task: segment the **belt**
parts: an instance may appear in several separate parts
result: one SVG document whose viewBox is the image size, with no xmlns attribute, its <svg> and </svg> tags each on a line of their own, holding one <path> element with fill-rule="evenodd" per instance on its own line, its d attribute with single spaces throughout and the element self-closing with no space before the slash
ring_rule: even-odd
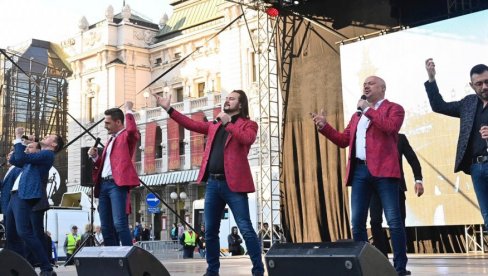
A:
<svg viewBox="0 0 488 276">
<path fill-rule="evenodd" d="M 111 175 L 108 176 L 100 178 L 103 180 L 101 181 L 104 181 L 113 180 L 113 176 Z"/>
<path fill-rule="evenodd" d="M 209 177 L 217 180 L 226 180 L 225 175 L 226 174 L 215 174 L 211 173 L 210 172 Z"/>
<path fill-rule="evenodd" d="M 355 158 L 356 165 L 357 164 L 364 164 L 364 165 L 368 163 L 366 162 L 368 161 L 357 158 Z"/>
<path fill-rule="evenodd" d="M 483 163 L 488 162 L 488 156 L 484 155 L 480 156 L 478 156 L 474 158 L 473 159 L 473 163 Z"/>
</svg>

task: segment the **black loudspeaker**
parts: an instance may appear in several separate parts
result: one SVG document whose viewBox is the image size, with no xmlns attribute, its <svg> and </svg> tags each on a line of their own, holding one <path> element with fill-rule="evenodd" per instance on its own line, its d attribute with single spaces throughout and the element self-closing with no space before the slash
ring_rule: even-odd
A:
<svg viewBox="0 0 488 276">
<path fill-rule="evenodd" d="M 386 276 L 390 275 L 395 276 L 397 275 L 396 271 L 386 257 L 378 250 L 366 242 L 359 242 L 344 241 L 340 242 L 318 243 L 303 243 L 299 244 L 285 243 L 275 243 L 265 256 L 268 276 L 305 275 L 334 275 L 375 276 L 379 275 Z"/>
<path fill-rule="evenodd" d="M 6 249 L 0 249 L 0 275 L 5 276 L 37 276 L 37 274 L 32 266 L 22 257 L 13 251 Z"/>
<path fill-rule="evenodd" d="M 160 261 L 147 251 L 139 247 L 133 246 L 106 246 L 104 247 L 84 247 L 75 255 L 74 260 L 78 276 L 110 275 L 125 276 L 169 276 L 169 273 Z"/>
<path fill-rule="evenodd" d="M 92 186 L 94 185 L 92 177 L 93 162 L 91 159 L 87 154 L 90 147 L 85 147 L 81 148 L 81 166 L 80 185 L 83 186 Z"/>
</svg>

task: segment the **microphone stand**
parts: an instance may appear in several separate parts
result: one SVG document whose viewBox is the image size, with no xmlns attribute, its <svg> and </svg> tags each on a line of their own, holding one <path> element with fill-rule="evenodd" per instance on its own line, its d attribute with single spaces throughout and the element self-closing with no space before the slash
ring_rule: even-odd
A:
<svg viewBox="0 0 488 276">
<path fill-rule="evenodd" d="M 94 210 L 95 212 L 94 203 L 94 185 L 90 185 L 90 230 L 89 234 L 75 250 L 71 256 L 71 257 L 66 260 L 63 266 L 66 267 L 81 249 L 86 246 L 93 246 L 97 243 L 94 232 Z"/>
</svg>

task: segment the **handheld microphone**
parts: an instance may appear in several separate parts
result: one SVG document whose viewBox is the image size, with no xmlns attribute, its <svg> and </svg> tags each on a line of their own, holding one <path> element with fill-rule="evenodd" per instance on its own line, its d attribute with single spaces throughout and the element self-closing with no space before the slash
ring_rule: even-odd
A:
<svg viewBox="0 0 488 276">
<path fill-rule="evenodd" d="M 97 137 L 96 139 L 93 147 L 96 148 L 99 143 L 100 145 L 101 138 Z"/>
<path fill-rule="evenodd" d="M 222 118 L 218 117 L 213 120 L 213 124 L 216 124 L 222 120 L 220 119 Z"/>
<path fill-rule="evenodd" d="M 363 111 L 361 107 L 357 107 L 357 113 L 356 111 L 357 116 L 361 116 L 361 115 Z M 362 100 L 366 100 L 367 99 L 366 95 L 363 94 L 360 99 Z"/>
</svg>

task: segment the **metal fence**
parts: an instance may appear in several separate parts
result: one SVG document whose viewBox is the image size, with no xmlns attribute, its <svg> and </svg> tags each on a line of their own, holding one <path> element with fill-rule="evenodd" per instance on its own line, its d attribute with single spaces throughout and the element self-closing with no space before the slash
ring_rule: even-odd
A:
<svg viewBox="0 0 488 276">
<path fill-rule="evenodd" d="M 182 258 L 183 253 L 182 248 L 178 241 L 168 240 L 170 241 L 140 241 L 136 243 L 136 245 L 148 251 L 153 254 L 156 258 L 161 259 L 178 259 Z"/>
</svg>

